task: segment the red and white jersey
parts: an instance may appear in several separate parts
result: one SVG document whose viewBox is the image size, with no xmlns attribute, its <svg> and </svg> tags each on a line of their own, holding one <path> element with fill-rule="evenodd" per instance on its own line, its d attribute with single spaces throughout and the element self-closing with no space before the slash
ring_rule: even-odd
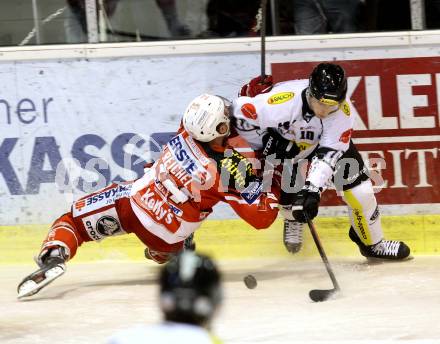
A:
<svg viewBox="0 0 440 344">
<path fill-rule="evenodd" d="M 199 227 L 201 223 L 213 210 L 213 206 L 220 202 L 227 202 L 238 215 L 256 229 L 268 228 L 278 216 L 278 199 L 272 192 L 263 192 L 263 183 L 255 176 L 251 165 L 247 159 L 232 148 L 212 147 L 208 144 L 195 141 L 183 130 L 167 143 L 160 157 L 151 168 L 146 169 L 145 175 L 139 179 L 118 184 L 114 183 L 74 202 L 70 211 L 56 220 L 43 243 L 41 255 L 52 246 L 64 246 L 70 258 L 74 257 L 79 246 L 88 241 L 99 241 L 111 236 L 133 233 L 148 247 L 154 260 L 163 263 L 174 253 L 182 249 L 184 240 Z"/>
<path fill-rule="evenodd" d="M 300 153 L 294 158 L 294 163 L 309 156 L 318 146 L 337 152 L 344 152 L 348 150 L 355 120 L 355 116 L 350 113 L 351 102 L 347 99 L 339 106 L 338 110 L 323 119 L 316 117 L 310 109 L 306 99 L 306 90 L 308 86 L 308 80 L 294 80 L 275 84 L 270 92 L 257 95 L 253 98 L 244 96 L 235 99 L 233 103 L 233 115 L 237 132 L 256 150 L 260 150 L 263 146 L 262 139 L 269 127 L 277 130 L 285 138 L 291 141 L 299 147 Z M 315 183 L 321 184 L 323 178 L 316 178 Z M 328 178 L 328 170 L 326 174 Z"/>
<path fill-rule="evenodd" d="M 161 344 L 172 343 L 210 344 L 217 343 L 217 344 L 221 343 L 218 339 L 211 334 L 205 329 L 199 326 L 187 324 L 171 322 L 165 322 L 165 323 L 153 326 L 140 326 L 127 329 L 119 332 L 109 339 L 108 344 L 120 344 L 155 343 Z"/>
<path fill-rule="evenodd" d="M 199 143 L 192 139 L 187 132 L 182 131 L 167 143 L 160 157 L 151 168 L 147 169 L 143 177 L 134 182 L 131 190 L 130 201 L 134 213 L 145 228 L 151 233 L 170 244 L 181 242 L 197 229 L 201 223 L 212 211 L 212 207 L 220 201 L 230 204 L 239 216 L 256 228 L 266 228 L 274 221 L 277 215 L 277 200 L 274 195 L 261 192 L 261 183 L 254 176 L 245 158 L 235 151 L 219 147 L 214 151 L 206 144 Z M 228 182 L 232 181 L 243 188 L 240 193 L 233 185 L 225 185 L 220 176 L 221 171 L 227 172 Z M 240 174 L 238 166 L 241 162 L 247 167 Z"/>
</svg>

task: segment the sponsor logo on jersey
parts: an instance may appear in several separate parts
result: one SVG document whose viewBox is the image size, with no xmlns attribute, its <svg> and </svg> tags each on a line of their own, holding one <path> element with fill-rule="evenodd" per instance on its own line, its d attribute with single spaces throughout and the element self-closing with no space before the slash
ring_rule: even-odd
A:
<svg viewBox="0 0 440 344">
<path fill-rule="evenodd" d="M 237 186 L 242 189 L 245 185 L 247 176 L 253 176 L 252 166 L 248 160 L 241 154 L 234 150 L 227 151 L 230 155 L 220 161 L 220 166 L 222 171 L 221 176 L 223 179 L 223 172 L 224 170 L 228 171 L 230 175 L 233 179 L 236 185 L 227 185 L 232 187 Z"/>
<path fill-rule="evenodd" d="M 249 103 L 242 104 L 241 111 L 245 117 L 250 119 L 255 120 L 257 119 L 257 115 L 255 106 L 254 105 Z"/>
<path fill-rule="evenodd" d="M 357 227 L 361 233 L 362 237 L 366 240 L 367 240 L 367 234 L 365 233 L 365 229 L 363 225 L 363 220 L 364 218 L 360 211 L 356 209 L 354 209 L 354 216 L 356 223 Z"/>
<path fill-rule="evenodd" d="M 187 149 L 187 145 L 183 141 L 181 135 L 179 135 L 170 140 L 167 146 L 169 147 L 170 151 L 174 157 L 180 164 L 184 168 L 186 172 L 190 175 L 195 171 L 197 167 L 195 159 L 193 159 L 191 152 Z"/>
<path fill-rule="evenodd" d="M 294 93 L 292 92 L 282 92 L 271 96 L 267 101 L 269 105 L 275 105 L 283 103 L 288 101 L 294 98 Z"/>
<path fill-rule="evenodd" d="M 186 188 L 193 180 L 203 184 L 210 176 L 207 171 L 202 165 L 181 135 L 178 135 L 169 141 L 162 158 L 162 162 L 169 173 L 179 180 Z"/>
<path fill-rule="evenodd" d="M 296 142 L 297 147 L 301 150 L 299 151 L 304 151 L 308 149 L 312 146 L 314 146 L 314 144 L 312 144 L 304 142 Z"/>
<path fill-rule="evenodd" d="M 169 190 L 165 188 L 161 181 L 159 179 L 155 178 L 155 184 L 156 188 L 163 197 L 167 198 L 170 194 Z"/>
<path fill-rule="evenodd" d="M 351 136 L 353 132 L 353 129 L 349 129 L 347 130 L 341 134 L 339 141 L 344 143 L 348 143 L 350 140 Z"/>
<path fill-rule="evenodd" d="M 74 208 L 79 211 L 80 211 L 85 207 L 86 203 L 87 202 L 83 199 L 76 201 L 74 205 Z"/>
<path fill-rule="evenodd" d="M 190 147 L 192 151 L 198 160 L 205 166 L 209 164 L 209 160 L 201 151 L 193 139 L 193 138 L 189 136 L 189 137 L 186 138 L 186 141 Z"/>
<path fill-rule="evenodd" d="M 96 194 L 90 196 L 84 199 L 79 200 L 75 202 L 74 207 L 74 214 L 75 216 L 96 210 L 104 206 L 113 204 L 116 200 L 125 197 L 129 197 L 131 192 L 132 184 L 119 184 L 111 188 L 106 189 Z"/>
<path fill-rule="evenodd" d="M 95 241 L 99 241 L 106 237 L 124 234 L 125 232 L 122 227 L 119 220 L 118 215 L 115 208 L 112 208 L 99 211 L 95 214 L 81 218 L 88 235 L 91 239 Z"/>
<path fill-rule="evenodd" d="M 270 136 L 267 142 L 266 143 L 262 154 L 263 156 L 264 157 L 269 155 L 269 151 L 271 150 L 272 146 L 274 143 L 275 138 L 271 135 Z"/>
<path fill-rule="evenodd" d="M 106 215 L 102 217 L 97 221 L 96 226 L 96 230 L 103 236 L 111 236 L 115 234 L 120 231 L 120 225 L 118 221 L 114 217 Z"/>
<path fill-rule="evenodd" d="M 349 175 L 346 179 L 347 183 L 350 183 L 354 181 L 362 175 L 364 174 L 368 174 L 368 170 L 366 166 L 364 166 L 359 172 L 352 174 L 354 175 Z M 372 219 L 375 213 L 374 213 L 371 219 L 370 220 L 374 222 L 375 220 Z M 378 211 L 378 207 L 376 210 Z"/>
<path fill-rule="evenodd" d="M 129 197 L 131 189 L 131 184 L 127 185 L 123 185 L 121 184 L 111 189 L 109 189 L 101 192 L 86 199 L 86 206 L 88 206 L 97 202 L 104 200 L 109 200 L 111 201 L 106 204 L 109 204 L 113 202 L 117 199 L 124 197 Z"/>
<path fill-rule="evenodd" d="M 102 238 L 93 226 L 92 222 L 90 220 L 86 220 L 84 223 L 88 234 L 91 239 L 95 241 L 98 241 L 102 239 Z"/>
<path fill-rule="evenodd" d="M 180 209 L 171 204 L 168 204 L 173 213 L 177 216 L 181 216 L 183 215 L 183 211 Z"/>
<path fill-rule="evenodd" d="M 343 112 L 346 116 L 350 116 L 350 108 L 349 104 L 345 101 L 343 101 L 339 106 L 339 107 Z"/>
<path fill-rule="evenodd" d="M 147 190 L 141 197 L 142 204 L 143 208 L 147 210 L 149 214 L 155 216 L 156 220 L 165 222 L 167 224 L 172 224 L 174 217 L 174 210 L 169 207 L 165 200 L 154 198 L 155 194 L 153 191 Z"/>
<path fill-rule="evenodd" d="M 252 204 L 258 199 L 261 194 L 263 185 L 261 181 L 258 180 L 249 184 L 241 193 L 242 197 L 248 204 Z"/>
</svg>

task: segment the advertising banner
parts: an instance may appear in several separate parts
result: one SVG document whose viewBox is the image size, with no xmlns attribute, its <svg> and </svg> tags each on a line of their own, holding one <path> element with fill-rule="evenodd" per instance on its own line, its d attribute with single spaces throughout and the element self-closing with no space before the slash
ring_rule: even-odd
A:
<svg viewBox="0 0 440 344">
<path fill-rule="evenodd" d="M 259 54 L 254 52 L 183 55 L 81 59 L 60 59 L 2 62 L 0 68 L 0 225 L 38 224 L 49 223 L 68 210 L 72 201 L 111 182 L 134 179 L 142 175 L 144 163 L 153 157 L 160 147 L 178 128 L 181 116 L 189 102 L 200 93 L 209 92 L 231 98 L 235 97 L 242 84 L 259 73 Z M 339 61 L 348 74 L 349 95 L 353 103 L 352 114 L 360 116 L 353 139 L 366 160 L 370 158 L 376 177 L 377 196 L 381 204 L 399 207 L 404 203 L 406 213 L 413 213 L 413 205 L 440 203 L 440 183 L 438 155 L 440 134 L 438 101 L 439 93 L 440 57 L 406 58 L 379 58 L 357 59 Z M 296 55 L 279 51 L 268 55 L 268 71 L 272 72 L 276 81 L 307 77 L 317 61 L 315 52 L 304 52 Z M 213 218 L 230 218 L 233 212 L 227 207 L 217 207 Z M 342 205 L 333 192 L 325 192 L 324 205 Z M 379 55 L 379 47 L 373 54 Z M 432 207 L 424 207 L 428 213 Z"/>
<path fill-rule="evenodd" d="M 49 223 L 62 214 L 69 210 L 72 200 L 103 187 L 108 183 L 139 178 L 143 173 L 143 167 L 179 127 L 182 113 L 193 98 L 204 92 L 211 92 L 233 98 L 242 82 L 234 72 L 252 64 L 252 54 L 238 57 L 232 64 L 228 55 L 196 56 L 168 56 L 164 58 L 128 58 L 85 60 L 59 60 L 4 62 L 0 64 L 0 200 L 0 225 Z M 216 216 L 230 216 L 229 210 L 218 210 Z M 241 75 L 244 80 L 250 78 L 253 74 Z"/>
</svg>

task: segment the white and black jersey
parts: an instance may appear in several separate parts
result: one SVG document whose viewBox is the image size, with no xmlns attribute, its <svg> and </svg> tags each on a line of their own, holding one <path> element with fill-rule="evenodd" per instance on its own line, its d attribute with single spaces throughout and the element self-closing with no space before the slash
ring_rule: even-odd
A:
<svg viewBox="0 0 440 344">
<path fill-rule="evenodd" d="M 335 171 L 337 161 L 350 149 L 351 136 L 355 122 L 355 116 L 350 113 L 351 102 L 346 98 L 336 110 L 325 118 L 321 119 L 315 116 L 309 106 L 306 99 L 306 93 L 308 86 L 308 80 L 294 80 L 275 84 L 270 92 L 258 95 L 252 98 L 243 96 L 236 99 L 233 103 L 233 112 L 235 126 L 238 133 L 250 144 L 253 149 L 259 150 L 263 148 L 263 138 L 269 128 L 276 130 L 282 137 L 294 143 L 299 148 L 299 152 L 292 161 L 296 163 L 301 159 L 310 158 L 313 152 L 314 158 L 307 179 L 314 185 L 318 187 L 324 187 Z M 354 146 L 349 150 L 357 152 L 355 159 L 360 159 L 363 168 L 362 160 Z"/>
</svg>

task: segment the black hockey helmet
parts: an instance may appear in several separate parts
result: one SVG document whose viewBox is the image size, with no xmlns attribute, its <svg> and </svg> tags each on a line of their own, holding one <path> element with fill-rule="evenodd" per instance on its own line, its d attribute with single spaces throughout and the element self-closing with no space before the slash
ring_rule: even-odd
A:
<svg viewBox="0 0 440 344">
<path fill-rule="evenodd" d="M 336 105 L 345 99 L 347 90 L 347 80 L 345 74 L 345 72 L 341 66 L 331 63 L 320 63 L 315 67 L 310 76 L 309 81 L 309 91 L 311 96 L 328 105 Z"/>
<path fill-rule="evenodd" d="M 170 321 L 202 325 L 209 322 L 219 305 L 222 298 L 221 283 L 221 276 L 214 263 L 211 259 L 206 256 L 197 254 L 189 250 L 183 252 L 172 259 L 162 270 L 160 276 L 160 304 L 166 320 Z"/>
</svg>

